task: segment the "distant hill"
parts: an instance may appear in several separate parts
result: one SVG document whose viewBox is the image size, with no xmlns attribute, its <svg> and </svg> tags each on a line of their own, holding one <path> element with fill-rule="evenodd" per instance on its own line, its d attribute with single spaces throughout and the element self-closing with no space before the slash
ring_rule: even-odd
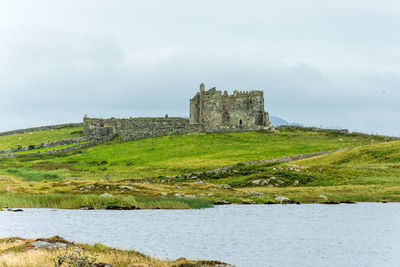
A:
<svg viewBox="0 0 400 267">
<path fill-rule="evenodd" d="M 290 123 L 287 121 L 279 117 L 274 116 L 270 116 L 270 119 L 272 126 L 276 127 L 279 126 L 286 125 L 290 125 L 303 126 L 302 124 L 298 123 Z"/>
</svg>

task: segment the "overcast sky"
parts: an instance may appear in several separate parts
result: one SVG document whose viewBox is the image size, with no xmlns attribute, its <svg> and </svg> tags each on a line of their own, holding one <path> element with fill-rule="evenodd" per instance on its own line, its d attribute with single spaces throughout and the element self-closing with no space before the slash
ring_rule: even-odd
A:
<svg viewBox="0 0 400 267">
<path fill-rule="evenodd" d="M 177 1 L 173 0 L 146 1 L 122 0 L 58 0 L 12 1 L 0 0 L 0 131 L 58 123 L 81 121 L 85 113 L 92 117 L 162 116 L 167 113 L 171 116 L 189 116 L 189 100 L 198 90 L 200 82 L 204 82 L 207 88 L 216 87 L 221 90 L 264 90 L 266 111 L 290 121 L 309 125 L 348 128 L 352 130 L 400 136 L 400 1 L 379 0 L 279 0 L 242 1 L 228 0 Z"/>
</svg>

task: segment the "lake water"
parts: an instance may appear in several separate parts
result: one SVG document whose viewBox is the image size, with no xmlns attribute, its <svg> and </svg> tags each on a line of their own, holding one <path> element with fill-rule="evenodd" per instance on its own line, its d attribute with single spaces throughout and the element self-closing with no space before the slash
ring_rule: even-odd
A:
<svg viewBox="0 0 400 267">
<path fill-rule="evenodd" d="M 144 210 L 122 211 L 94 210 L 90 211 L 76 210 L 26 209 L 22 213 L 0 212 L 0 237 L 18 236 L 23 237 L 47 237 L 58 235 L 72 241 L 89 243 L 100 242 L 113 247 L 132 249 L 160 258 L 174 259 L 180 258 L 219 260 L 240 266 L 400 266 L 400 203 L 361 203 L 359 204 L 323 205 L 312 204 L 298 205 L 232 205 L 200 210 Z"/>
</svg>

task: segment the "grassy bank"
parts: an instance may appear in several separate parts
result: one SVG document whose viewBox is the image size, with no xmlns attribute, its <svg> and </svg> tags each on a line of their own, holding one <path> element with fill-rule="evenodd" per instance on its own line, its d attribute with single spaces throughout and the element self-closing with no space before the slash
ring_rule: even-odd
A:
<svg viewBox="0 0 400 267">
<path fill-rule="evenodd" d="M 108 247 L 99 243 L 92 245 L 73 243 L 59 237 L 36 239 L 25 239 L 13 237 L 9 238 L 0 239 L 0 265 L 5 267 L 18 266 L 22 267 L 45 266 L 93 266 L 99 264 L 95 266 L 104 266 L 108 264 L 112 266 L 121 267 L 133 266 L 142 267 L 150 266 L 157 267 L 196 267 L 200 266 L 209 267 L 218 266 L 223 267 L 228 265 L 220 262 L 210 261 L 194 261 L 181 258 L 174 261 L 160 260 L 132 250 L 121 250 Z M 51 244 L 63 244 L 60 248 L 47 249 L 43 248 L 39 249 L 35 249 L 34 245 L 37 240 Z"/>
<path fill-rule="evenodd" d="M 284 196 L 303 203 L 350 200 L 355 201 L 399 201 L 398 190 L 400 173 L 399 160 L 400 143 L 395 138 L 357 134 L 349 134 L 332 131 L 313 131 L 297 129 L 284 129 L 277 133 L 256 132 L 207 134 L 171 136 L 124 142 L 114 141 L 66 153 L 45 155 L 23 155 L 13 158 L 0 159 L 0 206 L 15 207 L 35 207 L 78 208 L 84 206 L 96 208 L 105 208 L 109 206 L 136 206 L 140 208 L 196 208 L 209 207 L 213 203 L 278 203 L 277 196 Z M 242 162 L 273 159 L 294 155 L 332 150 L 341 148 L 349 148 L 348 150 L 310 159 L 289 163 L 274 163 L 243 165 Z M 236 165 L 232 170 L 209 174 L 203 172 L 228 165 Z M 187 173 L 195 173 L 188 176 L 181 176 Z"/>
<path fill-rule="evenodd" d="M 47 152 L 45 151 L 57 150 L 61 149 L 78 145 L 88 143 L 88 141 L 83 141 L 85 142 L 81 142 L 70 144 L 64 145 L 51 147 L 45 148 L 36 149 L 32 149 L 25 151 L 21 151 L 9 153 L 6 153 L 6 155 L 11 155 L 9 154 L 16 155 L 38 153 L 38 154 L 43 153 Z"/>
<path fill-rule="evenodd" d="M 4 150 L 13 148 L 17 148 L 19 146 L 23 147 L 33 145 L 39 145 L 43 143 L 72 138 L 82 136 L 82 127 L 68 127 L 64 128 L 56 129 L 53 130 L 37 131 L 20 134 L 9 135 L 5 136 L 0 136 L 0 150 Z"/>
<path fill-rule="evenodd" d="M 125 142 L 110 142 L 89 148 L 57 155 L 28 155 L 17 158 L 11 158 L 0 160 L 0 171 L 9 168 L 21 168 L 44 171 L 49 171 L 63 169 L 66 173 L 59 178 L 76 177 L 87 179 L 103 179 L 110 176 L 115 179 L 128 178 L 156 177 L 198 171 L 203 171 L 247 161 L 276 158 L 292 155 L 331 150 L 347 147 L 353 147 L 392 140 L 389 138 L 348 134 L 339 135 L 333 132 L 318 132 L 286 130 L 278 133 L 260 132 L 229 133 L 219 134 L 201 134 L 161 137 Z"/>
<path fill-rule="evenodd" d="M 194 199 L 186 198 L 168 198 L 142 197 L 136 198 L 132 196 L 113 196 L 105 194 L 101 195 L 87 194 L 83 195 L 61 194 L 14 194 L 6 193 L 0 195 L 0 207 L 39 208 L 49 208 L 72 209 L 88 208 L 99 209 L 115 208 L 138 209 L 192 209 L 212 207 L 212 203 L 210 200 L 198 198 Z"/>
<path fill-rule="evenodd" d="M 296 201 L 309 203 L 315 202 L 338 201 L 400 201 L 400 142 L 389 142 L 378 144 L 368 145 L 308 159 L 282 164 L 260 164 L 238 167 L 236 172 L 214 180 L 214 182 L 227 184 L 237 189 L 251 190 L 270 197 L 274 195 L 283 195 Z"/>
</svg>

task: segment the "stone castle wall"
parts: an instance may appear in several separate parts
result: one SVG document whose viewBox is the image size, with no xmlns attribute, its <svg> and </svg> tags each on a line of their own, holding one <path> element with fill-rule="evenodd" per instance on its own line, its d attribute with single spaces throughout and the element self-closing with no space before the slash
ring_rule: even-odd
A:
<svg viewBox="0 0 400 267">
<path fill-rule="evenodd" d="M 118 119 L 112 118 L 108 119 L 84 118 L 84 125 L 83 130 L 85 135 L 101 137 L 102 136 L 114 136 L 119 137 L 123 140 L 129 140 L 149 138 L 159 136 L 165 136 L 171 134 L 186 134 L 199 131 L 197 125 L 190 125 L 188 119 L 174 118 L 136 118 Z"/>
<path fill-rule="evenodd" d="M 223 132 L 235 132 L 255 130 L 259 130 L 261 127 L 219 126 L 214 126 L 203 124 L 194 124 L 190 123 L 189 119 L 181 118 L 136 118 L 118 119 L 112 118 L 108 119 L 90 118 L 84 117 L 83 130 L 85 135 L 97 138 L 112 137 L 118 137 L 123 141 L 140 139 L 163 136 L 182 134 L 204 133 Z"/>
<path fill-rule="evenodd" d="M 223 93 L 213 88 L 207 91 L 204 90 L 204 84 L 200 84 L 200 90 L 190 102 L 190 119 L 178 118 L 140 118 L 118 119 L 112 118 L 108 119 L 92 118 L 84 117 L 83 131 L 86 136 L 98 138 L 114 136 L 118 137 L 122 140 L 131 140 L 179 134 L 226 132 L 248 131 L 266 129 L 270 129 L 270 123 L 268 113 L 264 111 L 264 99 L 262 91 L 239 92 L 235 91 L 233 95 L 229 95 L 226 91 Z"/>
</svg>

